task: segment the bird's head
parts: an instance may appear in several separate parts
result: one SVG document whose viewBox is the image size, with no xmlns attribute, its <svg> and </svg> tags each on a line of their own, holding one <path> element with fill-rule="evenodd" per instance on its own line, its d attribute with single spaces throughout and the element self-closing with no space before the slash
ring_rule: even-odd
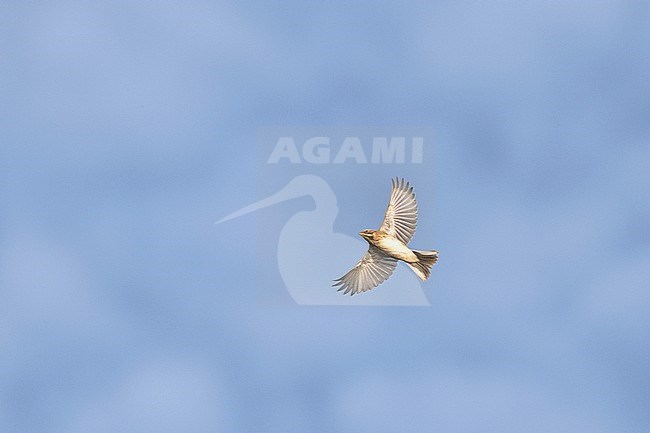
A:
<svg viewBox="0 0 650 433">
<path fill-rule="evenodd" d="M 366 229 L 360 232 L 359 233 L 360 236 L 367 240 L 369 240 L 373 238 L 373 235 L 375 231 L 376 230 Z"/>
</svg>

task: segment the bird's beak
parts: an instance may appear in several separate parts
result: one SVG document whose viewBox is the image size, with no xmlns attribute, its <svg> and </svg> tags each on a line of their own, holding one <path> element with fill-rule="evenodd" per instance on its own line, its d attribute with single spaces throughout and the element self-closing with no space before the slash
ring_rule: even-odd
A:
<svg viewBox="0 0 650 433">
<path fill-rule="evenodd" d="M 218 224 L 247 214 L 281 202 L 302 196 L 304 193 L 298 191 L 294 188 L 285 187 L 278 192 L 270 196 L 245 207 L 226 216 L 215 223 Z"/>
</svg>

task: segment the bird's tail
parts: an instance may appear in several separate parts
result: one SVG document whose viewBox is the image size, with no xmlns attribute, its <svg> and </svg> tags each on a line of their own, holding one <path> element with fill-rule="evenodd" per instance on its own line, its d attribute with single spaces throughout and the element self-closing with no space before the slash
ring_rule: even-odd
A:
<svg viewBox="0 0 650 433">
<path fill-rule="evenodd" d="M 437 262 L 438 258 L 438 251 L 433 250 L 427 251 L 412 250 L 418 259 L 417 262 L 410 263 L 406 263 L 418 276 L 422 281 L 426 281 L 430 275 L 430 270 L 435 263 Z"/>
</svg>

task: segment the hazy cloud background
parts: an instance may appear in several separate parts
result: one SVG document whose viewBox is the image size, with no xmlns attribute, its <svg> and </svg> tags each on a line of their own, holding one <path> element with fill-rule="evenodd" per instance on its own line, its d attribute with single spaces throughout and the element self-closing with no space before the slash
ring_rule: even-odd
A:
<svg viewBox="0 0 650 433">
<path fill-rule="evenodd" d="M 21 432 L 208 431 L 581 431 L 602 432 L 643 431 L 650 425 L 650 66 L 650 7 L 647 2 L 567 2 L 307 3 L 293 2 L 0 2 L 0 430 Z M 434 220 L 419 229 L 415 239 L 432 239 L 442 255 L 428 290 L 432 308 L 259 308 L 249 260 L 256 241 L 246 234 L 253 219 L 234 220 L 226 230 L 212 222 L 260 197 L 255 180 L 256 129 L 270 125 L 423 125 L 437 130 L 435 158 L 426 177 L 436 187 L 417 191 L 424 210 Z M 355 195 L 341 196 L 338 230 L 356 234 Z M 371 193 L 384 198 L 386 185 Z M 286 204 L 295 211 L 307 202 Z"/>
</svg>

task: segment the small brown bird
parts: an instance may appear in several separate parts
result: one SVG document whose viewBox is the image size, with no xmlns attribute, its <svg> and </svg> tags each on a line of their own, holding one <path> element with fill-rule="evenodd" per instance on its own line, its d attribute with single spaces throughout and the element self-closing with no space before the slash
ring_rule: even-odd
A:
<svg viewBox="0 0 650 433">
<path fill-rule="evenodd" d="M 438 258 L 438 252 L 434 250 L 426 251 L 412 250 L 407 247 L 415 232 L 418 216 L 417 204 L 412 186 L 403 179 L 392 180 L 392 191 L 382 226 L 377 230 L 365 229 L 358 234 L 369 243 L 368 251 L 354 267 L 342 277 L 336 280 L 334 286 L 340 286 L 337 290 L 352 295 L 370 290 L 387 280 L 395 269 L 398 260 L 404 261 L 418 276 L 422 281 L 426 281 L 430 275 L 430 269 L 436 262 Z"/>
</svg>

